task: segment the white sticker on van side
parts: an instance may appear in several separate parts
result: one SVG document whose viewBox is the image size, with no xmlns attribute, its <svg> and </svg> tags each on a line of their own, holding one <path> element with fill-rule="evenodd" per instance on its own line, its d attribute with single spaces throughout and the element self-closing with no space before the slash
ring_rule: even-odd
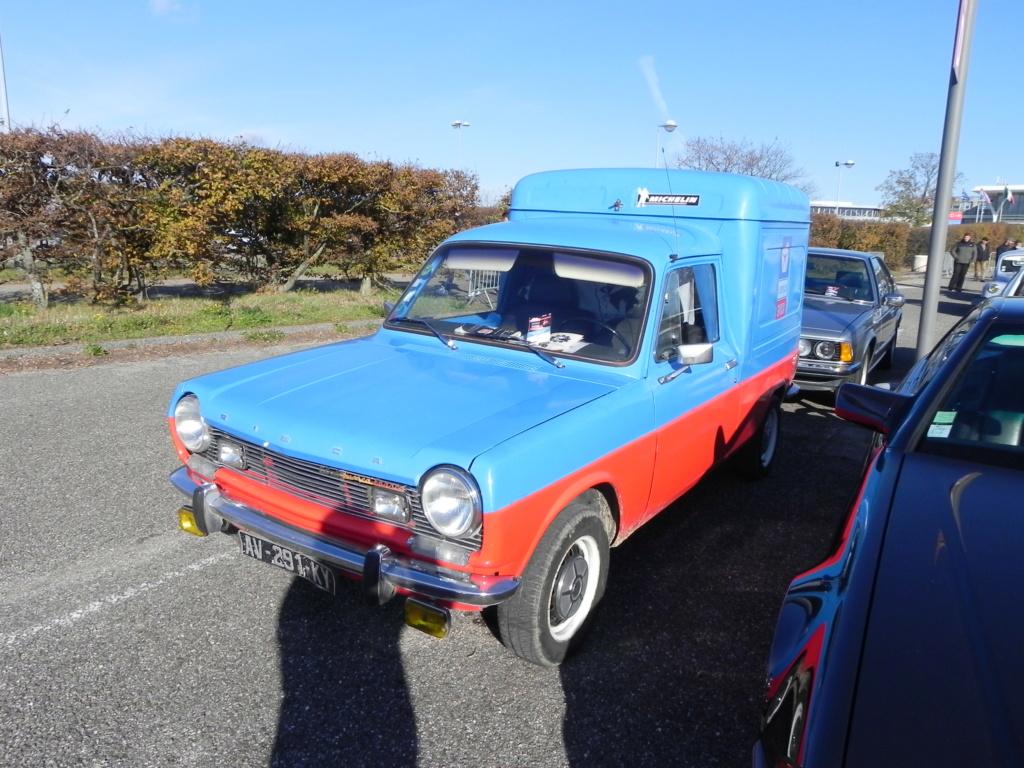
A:
<svg viewBox="0 0 1024 768">
<path fill-rule="evenodd" d="M 695 206 L 699 205 L 700 195 L 674 194 L 650 193 L 647 188 L 638 188 L 636 207 L 643 207 L 649 205 L 668 205 Z"/>
</svg>

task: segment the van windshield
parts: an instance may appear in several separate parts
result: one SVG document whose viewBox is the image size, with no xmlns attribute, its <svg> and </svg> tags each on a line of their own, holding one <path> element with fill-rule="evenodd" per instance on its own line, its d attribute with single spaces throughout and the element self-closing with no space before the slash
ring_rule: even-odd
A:
<svg viewBox="0 0 1024 768">
<path fill-rule="evenodd" d="M 554 355 L 577 357 L 613 364 L 630 362 L 638 352 L 650 291 L 651 267 L 642 260 L 596 252 L 516 246 L 450 245 L 436 253 L 410 285 L 386 321 L 387 326 L 411 332 L 425 333 L 423 320 L 431 332 L 457 340 L 463 339 L 482 343 L 527 345 Z"/>
</svg>

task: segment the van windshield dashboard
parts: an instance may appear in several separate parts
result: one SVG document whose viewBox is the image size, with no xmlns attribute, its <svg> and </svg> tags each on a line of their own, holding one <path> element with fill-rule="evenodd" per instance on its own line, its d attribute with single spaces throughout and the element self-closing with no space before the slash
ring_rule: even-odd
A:
<svg viewBox="0 0 1024 768">
<path fill-rule="evenodd" d="M 529 348 L 546 359 L 574 357 L 612 364 L 630 363 L 638 353 L 649 300 L 652 271 L 650 265 L 639 259 L 595 252 L 531 247 L 457 244 L 439 250 L 414 279 L 385 322 L 386 326 L 410 332 L 432 333 L 444 339 Z"/>
</svg>

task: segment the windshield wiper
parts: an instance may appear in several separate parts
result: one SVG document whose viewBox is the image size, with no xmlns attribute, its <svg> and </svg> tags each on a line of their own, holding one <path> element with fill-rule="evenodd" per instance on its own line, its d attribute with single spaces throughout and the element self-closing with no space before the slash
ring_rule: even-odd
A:
<svg viewBox="0 0 1024 768">
<path fill-rule="evenodd" d="M 485 337 L 489 338 L 523 347 L 531 351 L 545 361 L 560 369 L 566 367 L 560 361 L 548 353 L 531 344 L 520 336 L 514 335 L 507 330 L 497 329 L 494 333 L 489 334 Z"/>
<path fill-rule="evenodd" d="M 444 345 L 453 350 L 459 349 L 454 341 L 447 337 L 435 326 L 430 322 L 424 318 L 403 316 L 404 317 L 392 318 L 391 322 L 402 322 L 413 323 L 422 325 L 432 332 Z"/>
</svg>

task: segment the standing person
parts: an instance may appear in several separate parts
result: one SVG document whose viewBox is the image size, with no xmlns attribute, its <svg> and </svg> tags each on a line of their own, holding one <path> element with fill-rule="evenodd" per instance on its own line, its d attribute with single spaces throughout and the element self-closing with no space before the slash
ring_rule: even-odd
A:
<svg viewBox="0 0 1024 768">
<path fill-rule="evenodd" d="M 982 237 L 976 248 L 976 255 L 973 268 L 974 280 L 979 281 L 987 279 L 987 267 L 990 255 L 989 250 L 989 239 L 986 237 Z"/>
<path fill-rule="evenodd" d="M 953 269 L 948 288 L 950 292 L 962 292 L 964 281 L 968 270 L 976 255 L 976 246 L 972 240 L 972 235 L 966 233 L 960 241 L 955 244 L 951 250 L 953 261 Z"/>
<path fill-rule="evenodd" d="M 998 246 L 995 253 L 996 259 L 1006 251 L 1015 249 L 1015 244 L 1013 239 L 1007 238 L 1002 245 Z"/>
</svg>

